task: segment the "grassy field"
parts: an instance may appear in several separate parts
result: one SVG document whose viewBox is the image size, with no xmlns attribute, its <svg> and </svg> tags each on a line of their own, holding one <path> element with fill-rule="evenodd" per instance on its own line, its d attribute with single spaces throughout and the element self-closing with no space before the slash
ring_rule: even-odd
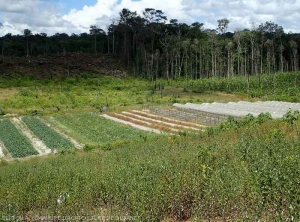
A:
<svg viewBox="0 0 300 222">
<path fill-rule="evenodd" d="M 35 110 L 49 123 L 86 145 L 85 149 L 74 152 L 62 152 L 58 154 L 21 161 L 10 162 L 0 161 L 0 220 L 11 219 L 17 217 L 30 220 L 37 216 L 79 216 L 89 218 L 96 215 L 105 218 L 113 216 L 134 221 L 258 221 L 300 221 L 300 192 L 299 188 L 300 174 L 300 114 L 290 112 L 283 119 L 271 120 L 267 113 L 255 118 L 248 116 L 240 120 L 229 118 L 227 122 L 200 132 L 182 133 L 177 136 L 148 134 L 113 122 L 91 112 L 99 113 L 100 109 L 108 104 L 111 111 L 153 105 L 167 105 L 176 102 L 201 102 L 250 100 L 263 99 L 275 99 L 293 101 L 299 101 L 298 72 L 290 75 L 277 74 L 277 80 L 266 85 L 272 76 L 264 76 L 265 80 L 259 84 L 258 77 L 252 77 L 249 86 L 246 79 L 215 79 L 196 81 L 157 81 L 156 91 L 153 83 L 135 79 L 124 80 L 107 77 L 58 80 L 0 80 L 0 92 L 11 92 L 4 96 L 0 95 L 0 105 L 5 113 L 30 113 Z M 7 120 L 0 120 L 0 125 Z M 0 140 L 2 135 L 4 131 L 0 131 Z"/>
<path fill-rule="evenodd" d="M 108 106 L 110 111 L 121 110 L 125 110 L 130 108 L 139 107 L 142 105 L 169 105 L 175 102 L 212 102 L 216 101 L 223 102 L 236 101 L 247 98 L 247 96 L 215 92 L 202 93 L 200 94 L 191 90 L 185 91 L 183 86 L 178 85 L 178 81 L 171 81 L 169 82 L 164 80 L 158 81 L 155 89 L 155 83 L 143 80 L 129 78 L 125 79 L 115 79 L 111 77 L 98 77 L 80 78 L 71 78 L 63 80 L 52 80 L 44 79 L 40 80 L 32 79 L 0 79 L 0 106 L 5 113 L 31 114 L 36 111 L 40 114 L 49 114 L 65 112 L 66 113 L 74 112 L 99 111 L 103 106 Z"/>
<path fill-rule="evenodd" d="M 0 78 L 0 107 L 7 113 L 31 114 L 34 110 L 41 114 L 49 114 L 63 112 L 73 112 L 98 111 L 105 106 L 109 106 L 110 111 L 121 110 L 125 110 L 129 107 L 138 107 L 142 105 L 169 105 L 176 102 L 186 103 L 187 102 L 226 102 L 244 100 L 256 100 L 259 98 L 265 100 L 276 100 L 296 102 L 300 100 L 299 94 L 300 72 L 293 73 L 256 76 L 250 77 L 249 82 L 246 77 L 220 78 L 215 78 L 195 80 L 159 80 L 155 82 L 150 82 L 145 80 L 129 78 L 123 79 L 117 79 L 112 77 L 98 76 L 83 78 L 82 77 L 61 79 L 28 79 L 24 78 L 16 79 L 6 79 Z"/>
</svg>

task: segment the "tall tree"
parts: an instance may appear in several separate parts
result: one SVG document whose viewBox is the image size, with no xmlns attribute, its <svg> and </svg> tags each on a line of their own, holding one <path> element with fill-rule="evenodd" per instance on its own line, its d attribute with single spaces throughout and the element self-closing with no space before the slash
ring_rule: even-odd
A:
<svg viewBox="0 0 300 222">
<path fill-rule="evenodd" d="M 31 30 L 27 29 L 26 28 L 23 32 L 23 34 L 26 39 L 26 54 L 28 58 L 29 56 L 29 38 L 32 34 Z"/>
<path fill-rule="evenodd" d="M 105 32 L 100 28 L 96 26 L 98 25 L 91 25 L 90 28 L 90 35 L 93 35 L 94 37 L 94 52 L 96 56 L 97 54 L 97 35 L 104 34 Z"/>
<path fill-rule="evenodd" d="M 218 24 L 218 28 L 217 30 L 221 33 L 219 34 L 223 35 L 227 32 L 228 26 L 230 22 L 228 19 L 224 18 L 223 19 L 217 20 Z"/>
<path fill-rule="evenodd" d="M 239 76 L 240 72 L 240 59 L 242 51 L 241 43 L 242 35 L 242 31 L 238 30 L 237 30 L 234 35 L 234 40 L 236 41 L 237 47 L 237 73 Z"/>
<path fill-rule="evenodd" d="M 293 40 L 292 39 L 289 43 L 292 51 L 292 71 L 297 71 L 299 67 L 298 68 L 299 64 L 298 51 L 298 47 L 297 43 Z"/>
</svg>

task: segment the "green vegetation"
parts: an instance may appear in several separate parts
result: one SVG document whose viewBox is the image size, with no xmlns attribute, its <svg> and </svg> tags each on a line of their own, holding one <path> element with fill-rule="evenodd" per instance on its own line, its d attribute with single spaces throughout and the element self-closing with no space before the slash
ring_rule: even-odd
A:
<svg viewBox="0 0 300 222">
<path fill-rule="evenodd" d="M 226 102 L 260 98 L 264 100 L 275 100 L 297 102 L 300 98 L 299 93 L 300 75 L 299 71 L 294 73 L 254 76 L 248 79 L 243 77 L 221 78 L 206 78 L 198 80 L 158 80 L 154 82 L 132 78 L 118 79 L 111 77 L 96 76 L 87 78 L 69 78 L 64 80 L 56 79 L 52 80 L 46 79 L 42 80 L 21 78 L 19 79 L 0 79 L 0 92 L 4 92 L 0 96 L 0 105 L 4 113 L 14 113 L 29 114 L 35 110 L 40 114 L 56 113 L 63 112 L 94 111 L 100 111 L 102 107 L 106 106 L 111 111 L 136 107 L 141 106 L 171 104 L 177 102 L 185 103 L 186 102 Z M 227 93 L 222 95 L 218 92 Z"/>
<path fill-rule="evenodd" d="M 35 117 L 23 117 L 22 119 L 24 122 L 33 133 L 39 138 L 43 141 L 48 148 L 53 150 L 55 149 L 59 150 L 59 151 L 68 149 L 72 147 L 74 147 L 73 146 L 70 141 L 64 138 L 59 134 Z"/>
<path fill-rule="evenodd" d="M 257 97 L 265 97 L 265 99 L 274 100 L 293 102 L 300 102 L 300 75 L 299 71 L 294 73 L 280 73 L 272 75 L 253 76 L 248 79 L 244 77 L 222 78 L 215 78 L 187 81 L 189 82 L 180 81 L 179 84 L 180 85 L 188 90 L 199 93 L 219 91 L 220 92 L 232 93 L 247 94 L 250 98 Z"/>
<path fill-rule="evenodd" d="M 261 114 L 257 119 L 250 115 L 240 120 L 230 118 L 226 122 L 202 132 L 183 132 L 176 136 L 155 135 L 124 126 L 97 115 L 105 107 L 113 111 L 150 105 L 167 105 L 177 102 L 221 102 L 260 98 L 270 100 L 299 101 L 299 71 L 295 73 L 253 76 L 248 79 L 240 77 L 228 78 L 213 78 L 197 80 L 159 80 L 151 82 L 132 78 L 118 79 L 104 76 L 45 80 L 27 79 L 0 79 L 0 104 L 4 112 L 30 113 L 36 109 L 38 114 L 52 114 L 41 117 L 80 142 L 86 144 L 85 148 L 76 152 L 63 152 L 57 155 L 16 162 L 0 166 L 0 215 L 24 215 L 30 218 L 33 215 L 99 215 L 103 216 L 120 215 L 134 216 L 138 221 L 185 220 L 256 220 L 269 221 L 300 220 L 299 188 L 300 172 L 300 119 L 299 112 L 289 112 L 280 120 L 271 120 L 269 113 Z M 0 121 L 0 139 L 8 149 L 7 144 L 18 141 L 13 138 L 6 141 L 8 125 L 17 131 L 9 120 L 4 119 Z M 49 136 L 42 123 L 36 117 L 25 117 L 24 122 L 43 136 Z M 67 197 L 64 203 L 58 205 L 57 200 L 61 194 Z"/>
<path fill-rule="evenodd" d="M 74 114 L 72 115 L 58 115 L 54 117 L 49 117 L 48 120 L 55 125 L 56 124 L 58 128 L 62 125 L 61 129 L 63 130 L 67 129 L 67 133 L 76 138 L 81 142 L 88 145 L 93 146 L 100 146 L 106 149 L 110 149 L 114 146 L 120 146 L 124 143 L 128 143 L 128 141 L 137 140 L 141 140 L 146 141 L 149 137 L 153 136 L 152 133 L 147 133 L 143 131 L 135 129 L 134 128 L 117 123 L 111 120 L 106 119 L 95 114 Z"/>
<path fill-rule="evenodd" d="M 107 106 L 111 109 L 121 109 L 131 105 L 131 106 L 143 104 L 153 100 L 154 102 L 162 100 L 170 100 L 171 96 L 161 99 L 159 94 L 152 96 L 152 84 L 148 81 L 129 78 L 123 79 L 118 79 L 111 77 L 96 76 L 87 78 L 70 78 L 63 80 L 59 79 L 51 80 L 42 80 L 21 78 L 19 79 L 0 79 L 0 91 L 5 93 L 6 97 L 0 96 L 0 105 L 6 113 L 10 112 L 17 113 L 28 114 L 35 110 L 41 114 L 59 112 L 63 111 L 70 112 L 81 110 L 86 111 L 90 111 L 101 110 L 102 107 Z"/>
<path fill-rule="evenodd" d="M 16 127 L 14 126 L 10 120 L 6 119 L 0 119 L 0 141 L 2 141 L 9 152 L 13 158 L 17 158 L 24 157 L 32 155 L 37 155 L 38 153 L 33 147 L 30 143 L 28 139 L 18 131 Z"/>
<path fill-rule="evenodd" d="M 2 166 L 0 173 L 1 196 L 0 211 L 4 215 L 29 215 L 37 213 L 41 215 L 78 215 L 77 212 L 100 215 L 125 215 L 136 216 L 139 221 L 157 221 L 165 219 L 186 220 L 190 219 L 201 220 L 261 220 L 265 221 L 284 220 L 299 220 L 299 201 L 300 193 L 298 186 L 300 171 L 300 160 L 299 156 L 300 148 L 300 123 L 298 119 L 291 124 L 283 120 L 270 120 L 267 113 L 257 118 L 250 116 L 238 121 L 231 118 L 225 123 L 205 132 L 180 136 L 148 138 L 147 142 L 133 142 L 108 152 L 97 150 L 90 152 L 83 152 L 79 155 L 73 154 L 50 157 L 43 161 L 35 160 Z M 65 203 L 58 205 L 57 200 L 60 194 L 66 192 L 70 193 Z M 71 116 L 71 120 L 87 118 L 97 122 L 96 117 L 78 115 L 77 117 Z M 59 117 L 60 120 L 68 117 Z"/>
</svg>

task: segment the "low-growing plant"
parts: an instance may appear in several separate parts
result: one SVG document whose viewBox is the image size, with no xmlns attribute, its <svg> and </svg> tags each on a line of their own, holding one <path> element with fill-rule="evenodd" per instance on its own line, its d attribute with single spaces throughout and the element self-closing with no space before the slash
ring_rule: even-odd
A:
<svg viewBox="0 0 300 222">
<path fill-rule="evenodd" d="M 25 116 L 22 119 L 24 122 L 33 133 L 45 143 L 48 148 L 52 150 L 56 149 L 60 151 L 68 149 L 73 147 L 72 143 L 67 139 L 63 137 L 58 133 L 44 123 L 39 120 L 38 118 Z"/>
<path fill-rule="evenodd" d="M 5 113 L 1 107 L 0 105 L 0 116 L 3 115 L 5 115 Z"/>
<path fill-rule="evenodd" d="M 38 153 L 33 147 L 30 142 L 29 139 L 19 132 L 18 130 L 9 119 L 5 119 L 1 120 L 0 118 L 0 141 L 2 141 L 3 142 L 5 147 L 9 152 L 13 158 L 19 158 L 33 155 L 37 155 Z"/>
<path fill-rule="evenodd" d="M 300 119 L 300 112 L 298 110 L 294 111 L 293 111 L 290 109 L 285 115 L 284 113 L 283 120 L 286 122 L 291 125 L 294 124 L 295 121 L 299 119 Z"/>
<path fill-rule="evenodd" d="M 99 147 L 99 146 L 92 144 L 85 144 L 85 146 L 83 148 L 84 151 L 88 152 L 93 150 Z"/>
<path fill-rule="evenodd" d="M 256 121 L 260 124 L 261 124 L 267 121 L 272 119 L 272 118 L 271 114 L 267 112 L 268 113 L 263 113 L 259 114 L 257 118 L 256 117 Z"/>
<path fill-rule="evenodd" d="M 97 115 L 91 113 L 89 114 L 82 114 L 62 115 L 58 115 L 48 119 L 50 122 L 59 127 L 60 124 L 64 126 L 63 130 L 68 129 L 70 135 L 78 139 L 82 143 L 100 147 L 100 146 L 109 147 L 113 146 L 117 142 L 123 141 L 137 140 L 141 140 L 141 136 L 147 136 L 151 137 L 152 133 L 148 133 L 134 128 L 117 123 L 113 121 Z M 110 144 L 111 146 L 106 145 Z"/>
<path fill-rule="evenodd" d="M 120 142 L 118 148 L 112 149 L 108 152 L 90 152 L 77 155 L 66 153 L 50 157 L 42 161 L 38 159 L 1 166 L 0 175 L 0 194 L 1 198 L 0 211 L 2 215 L 9 215 L 13 211 L 15 215 L 76 215 L 80 212 L 85 212 L 92 215 L 127 215 L 139 221 L 160 221 L 167 220 L 182 221 L 249 220 L 253 219 L 268 221 L 299 220 L 299 188 L 300 170 L 299 151 L 300 145 L 298 137 L 293 137 L 299 127 L 299 121 L 294 121 L 287 133 L 285 120 L 270 120 L 260 123 L 257 119 L 250 115 L 242 119 L 229 119 L 227 128 L 223 130 L 219 127 L 210 128 L 205 132 L 183 136 L 147 136 L 147 142 L 137 140 L 126 143 Z M 75 115 L 72 119 L 88 118 Z M 214 134 L 207 135 L 211 128 Z M 95 122 L 94 118 L 88 117 Z M 93 132 L 92 126 L 89 130 Z"/>
</svg>

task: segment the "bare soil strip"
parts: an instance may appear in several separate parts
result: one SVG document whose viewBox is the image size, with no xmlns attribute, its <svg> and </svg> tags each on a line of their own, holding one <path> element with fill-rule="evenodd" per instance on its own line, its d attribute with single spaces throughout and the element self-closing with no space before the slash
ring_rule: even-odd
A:
<svg viewBox="0 0 300 222">
<path fill-rule="evenodd" d="M 12 118 L 11 119 L 12 123 L 14 123 L 15 127 L 23 134 L 27 137 L 32 145 L 39 153 L 40 154 L 47 154 L 51 153 L 51 149 L 50 149 L 45 145 L 43 141 L 36 137 L 34 134 L 26 125 L 21 119 L 20 117 L 14 117 Z"/>
<path fill-rule="evenodd" d="M 138 114 L 134 114 L 127 112 L 121 112 L 123 113 L 133 118 L 134 118 L 146 121 L 152 123 L 156 123 L 169 126 L 173 128 L 180 129 L 184 129 L 197 130 L 201 130 L 198 128 L 187 126 L 182 125 L 173 123 L 167 122 L 160 120 L 159 120 L 152 118 L 146 117 Z"/>
<path fill-rule="evenodd" d="M 159 134 L 163 134 L 163 132 L 159 130 L 150 128 L 148 127 L 143 126 L 132 123 L 128 121 L 123 120 L 110 116 L 106 114 L 102 114 L 104 115 L 100 115 L 103 117 L 114 121 L 117 122 L 127 125 L 128 125 L 137 129 L 138 129 L 151 132 Z"/>
<path fill-rule="evenodd" d="M 169 126 L 161 124 L 155 123 L 157 122 L 146 121 L 131 117 L 127 117 L 129 116 L 122 114 L 114 113 L 109 115 L 119 119 L 126 121 L 131 122 L 138 125 L 149 127 L 153 129 L 156 129 L 162 131 L 173 132 L 178 132 L 178 129 L 175 129 Z"/>
<path fill-rule="evenodd" d="M 139 125 L 146 125 L 150 127 L 153 125 L 152 123 L 141 120 L 137 118 L 126 115 L 123 114 L 123 111 L 121 115 L 120 113 L 115 113 L 110 115 L 117 117 L 125 118 L 131 122 L 137 123 Z"/>
<path fill-rule="evenodd" d="M 143 111 L 135 110 L 130 111 L 133 113 L 137 113 L 138 114 L 146 117 L 150 117 L 161 120 L 168 121 L 168 122 L 182 125 L 190 127 L 200 128 L 204 128 L 207 127 L 207 126 L 195 123 L 179 120 L 162 116 L 157 115 L 149 113 L 148 109 Z"/>
<path fill-rule="evenodd" d="M 76 149 L 81 149 L 86 145 L 81 143 L 80 143 L 76 140 L 68 135 L 62 131 L 58 129 L 54 126 L 47 122 L 45 119 L 37 117 L 42 122 L 52 129 L 63 137 L 67 139 L 73 144 Z M 60 127 L 65 128 L 65 127 L 60 124 L 57 122 L 56 122 Z"/>
</svg>

